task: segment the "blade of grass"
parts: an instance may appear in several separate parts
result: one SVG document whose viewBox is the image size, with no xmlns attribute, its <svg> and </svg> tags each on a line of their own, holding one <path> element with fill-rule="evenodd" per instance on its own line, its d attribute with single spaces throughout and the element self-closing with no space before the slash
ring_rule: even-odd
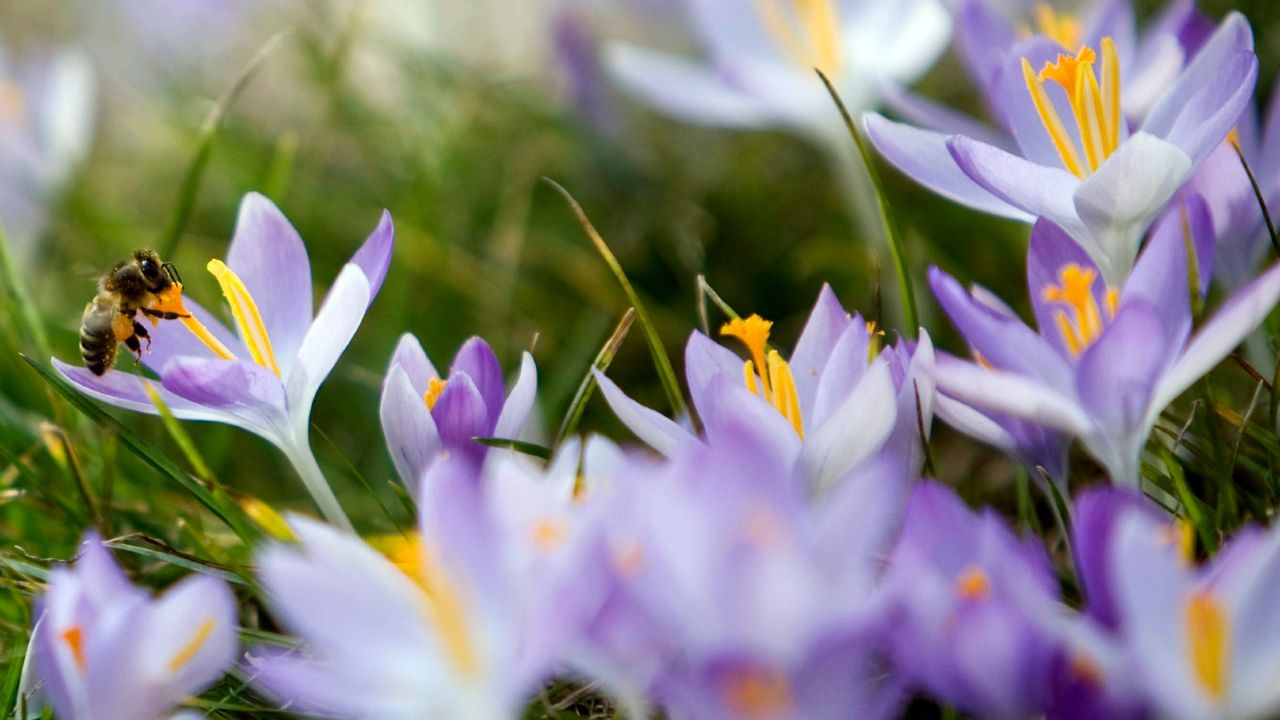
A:
<svg viewBox="0 0 1280 720">
<path fill-rule="evenodd" d="M 163 476 L 172 480 L 192 495 L 225 523 L 245 542 L 252 545 L 259 539 L 260 535 L 240 509 L 222 493 L 216 494 L 190 475 L 184 472 L 165 456 L 153 448 L 129 428 L 97 406 L 93 401 L 79 392 L 54 372 L 26 355 L 22 358 L 51 386 L 73 406 L 92 421 L 117 435 L 126 447 Z"/>
<path fill-rule="evenodd" d="M 905 254 L 901 241 L 901 236 L 872 156 L 858 127 L 835 87 L 823 71 L 815 69 L 835 104 L 848 131 L 856 146 L 876 194 L 878 214 L 886 238 L 903 302 L 904 317 L 907 327 L 902 330 L 910 338 L 915 338 L 918 331 L 918 315 L 913 284 L 907 267 Z"/>
<path fill-rule="evenodd" d="M 1165 469 L 1171 479 L 1186 513 L 1196 530 L 1201 542 L 1202 546 L 1208 554 L 1212 555 L 1216 548 L 1216 537 L 1212 522 L 1205 512 L 1203 505 L 1194 495 L 1189 486 L 1182 468 L 1172 453 L 1167 448 L 1161 448 L 1160 455 Z"/>
<path fill-rule="evenodd" d="M 609 337 L 595 357 L 590 368 L 583 378 L 572 400 L 558 432 L 553 447 L 557 447 L 567 437 L 575 432 L 596 385 L 595 375 L 593 371 L 605 372 L 611 364 L 618 350 L 628 333 L 634 320 L 636 313 L 634 308 L 628 308 Z"/>
<path fill-rule="evenodd" d="M 679 383 L 672 364 L 655 327 L 648 313 L 617 259 L 575 198 L 562 186 L 551 179 L 544 177 L 544 181 L 559 193 L 569 205 L 583 229 L 618 281 L 635 312 L 650 349 L 651 356 L 672 410 L 677 418 L 687 414 L 687 405 L 681 393 Z"/>
<path fill-rule="evenodd" d="M 1235 137 L 1231 136 L 1229 141 L 1248 177 L 1262 213 L 1272 246 L 1278 257 L 1280 257 L 1280 235 L 1278 235 L 1263 192 L 1250 165 L 1247 160 L 1242 149 Z"/>
<path fill-rule="evenodd" d="M 103 543 L 109 547 L 145 558 L 155 560 L 194 572 L 213 576 L 241 586 L 253 586 L 245 578 L 227 568 L 191 555 L 178 551 L 151 537 L 138 534 L 134 534 L 109 540 Z M 125 540 L 136 537 L 157 547 L 148 547 L 132 544 Z"/>
<path fill-rule="evenodd" d="M 512 450 L 527 455 L 545 460 L 549 460 L 552 456 L 552 449 L 533 443 L 511 439 L 490 437 L 474 437 L 474 441 L 489 447 Z"/>
<path fill-rule="evenodd" d="M 206 115 L 201 125 L 199 138 L 195 154 L 179 186 L 178 201 L 162 238 L 160 255 L 166 258 L 172 257 L 189 218 L 207 165 L 227 111 L 249 82 L 277 51 L 290 31 L 286 29 L 277 33 L 267 40 L 241 71 L 232 84 L 217 100 Z"/>
<path fill-rule="evenodd" d="M 43 323 L 25 280 L 25 274 L 17 267 L 10 248 L 7 231 L 0 224 L 0 273 L 9 296 L 8 306 L 11 312 L 16 311 L 15 324 L 23 327 L 36 352 L 42 357 L 48 357 L 52 354 Z"/>
</svg>

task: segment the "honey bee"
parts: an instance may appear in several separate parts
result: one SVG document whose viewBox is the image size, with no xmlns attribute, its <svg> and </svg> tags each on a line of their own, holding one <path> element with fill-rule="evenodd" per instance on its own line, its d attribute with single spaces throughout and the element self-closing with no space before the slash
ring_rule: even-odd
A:
<svg viewBox="0 0 1280 720">
<path fill-rule="evenodd" d="M 102 375 L 115 364 L 118 343 L 123 343 L 140 361 L 143 351 L 142 340 L 150 347 L 150 336 L 146 328 L 136 320 L 140 311 L 154 323 L 161 319 L 180 319 L 188 315 L 164 308 L 172 303 L 171 296 L 182 289 L 181 279 L 172 263 L 162 262 L 154 250 L 141 249 L 135 251 L 130 258 L 117 263 L 98 280 L 98 294 L 85 306 L 80 331 L 80 349 L 85 366 L 96 375 Z"/>
</svg>

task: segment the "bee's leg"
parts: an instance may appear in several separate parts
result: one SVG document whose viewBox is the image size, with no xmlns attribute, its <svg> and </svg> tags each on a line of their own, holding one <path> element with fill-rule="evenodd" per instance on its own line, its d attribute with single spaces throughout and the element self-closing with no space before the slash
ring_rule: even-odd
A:
<svg viewBox="0 0 1280 720">
<path fill-rule="evenodd" d="M 171 320 L 191 317 L 187 314 L 168 311 L 161 311 L 149 308 L 141 308 L 140 311 L 144 314 L 150 317 L 160 319 Z"/>
<path fill-rule="evenodd" d="M 127 347 L 135 356 L 135 360 L 140 363 L 143 352 L 137 335 L 130 335 L 124 342 Z"/>
<path fill-rule="evenodd" d="M 141 338 L 146 344 L 146 351 L 149 352 L 151 345 L 151 338 L 149 333 L 143 325 L 135 321 L 133 324 L 133 329 L 135 336 Z"/>
</svg>

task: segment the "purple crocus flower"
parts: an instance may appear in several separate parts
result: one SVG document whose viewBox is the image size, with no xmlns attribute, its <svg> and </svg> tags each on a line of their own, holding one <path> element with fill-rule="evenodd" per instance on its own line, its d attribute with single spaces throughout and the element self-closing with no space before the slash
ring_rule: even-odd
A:
<svg viewBox="0 0 1280 720">
<path fill-rule="evenodd" d="M 501 368 L 490 346 L 482 338 L 472 337 L 458 351 L 447 375 L 442 378 L 415 337 L 408 334 L 402 336 L 392 357 L 383 388 L 380 414 L 388 448 L 402 480 L 412 492 L 416 491 L 418 481 L 434 459 L 444 452 L 464 453 L 477 463 L 483 459 L 487 449 L 473 440 L 478 437 L 518 439 L 535 401 L 537 380 L 536 367 L 530 353 L 523 353 L 520 373 L 510 392 L 506 396 Z"/>
<path fill-rule="evenodd" d="M 419 526 L 381 553 L 356 536 L 301 517 L 290 519 L 300 544 L 270 546 L 259 553 L 260 576 L 276 616 L 303 641 L 297 649 L 257 648 L 250 650 L 245 669 L 255 687 L 291 710 L 328 717 L 408 719 L 439 717 L 485 719 L 516 718 L 525 698 L 553 673 L 558 658 L 599 603 L 592 589 L 601 585 L 592 573 L 593 504 L 575 501 L 580 445 L 571 440 L 545 471 L 516 456 L 496 456 L 480 470 L 466 455 L 452 455 L 433 464 L 421 483 Z M 613 457 L 613 453 L 587 452 L 587 457 Z"/>
<path fill-rule="evenodd" d="M 1019 145 L 1016 153 L 966 136 L 926 131 L 871 115 L 866 118 L 867 130 L 879 150 L 899 169 L 940 194 L 984 211 L 1022 219 L 1047 218 L 1065 230 L 1088 254 L 1109 286 L 1119 286 L 1130 271 L 1144 233 L 1175 193 L 1226 136 L 1249 101 L 1256 80 L 1257 64 L 1249 23 L 1237 12 L 1227 17 L 1176 80 L 1166 86 L 1141 125 L 1131 132 L 1124 113 L 1119 52 L 1113 39 L 1104 38 L 1098 48 L 1068 49 L 1040 36 L 1018 45 L 1004 62 L 999 96 L 1008 127 Z"/>
<path fill-rule="evenodd" d="M 1018 719 L 1036 716 L 1050 704 L 1052 681 L 1060 650 L 1055 638 L 1043 628 L 1038 618 L 1057 602 L 1057 583 L 1047 556 L 1036 538 L 1018 539 L 993 512 L 973 514 L 949 488 L 930 482 L 915 486 L 898 543 L 889 560 L 881 590 L 892 611 L 887 621 L 896 669 L 909 681 L 944 702 L 956 705 L 977 717 Z"/>
<path fill-rule="evenodd" d="M 38 603 L 32 641 L 35 651 L 35 667 L 44 695 L 63 720 L 92 720 L 106 718 L 158 720 L 169 717 L 174 708 L 213 684 L 233 662 L 237 641 L 236 602 L 225 581 L 199 574 L 181 581 L 157 598 L 131 584 L 96 534 L 90 532 L 83 541 L 81 554 L 73 567 L 52 569 L 47 590 Z"/>
<path fill-rule="evenodd" d="M 932 416 L 933 384 L 927 369 L 933 362 L 932 342 L 924 331 L 914 348 L 903 342 L 896 347 L 880 350 L 881 333 L 858 316 L 848 315 L 828 286 L 824 286 L 789 361 L 767 345 L 772 324 L 755 315 L 726 323 L 721 332 L 742 342 L 751 358 L 746 361 L 699 332 L 692 332 L 685 351 L 686 376 L 692 400 L 705 429 L 705 442 L 715 444 L 728 427 L 737 427 L 745 417 L 761 443 L 799 472 L 798 476 L 812 490 L 823 491 L 884 449 L 901 454 L 903 475 L 913 473 L 920 455 L 920 428 L 929 429 Z M 611 380 L 597 373 L 603 395 L 622 422 L 650 446 L 669 457 L 688 444 L 701 441 L 690 430 L 627 397 Z"/>
<path fill-rule="evenodd" d="M 158 412 L 148 390 L 157 392 L 178 419 L 228 423 L 263 437 L 285 453 L 330 521 L 347 523 L 311 452 L 308 438 L 310 413 L 315 395 L 355 333 L 386 274 L 395 238 L 390 216 L 386 211 L 371 235 L 341 271 L 317 313 L 313 313 L 310 264 L 300 236 L 274 204 L 262 195 L 250 192 L 242 202 L 226 262 L 211 260 L 209 266 L 227 296 L 239 334 L 238 338 L 208 311 L 189 299 L 185 304 L 195 323 L 164 321 L 151 331 L 152 346 L 142 363 L 160 375 L 160 387 L 143 377 L 117 370 L 98 377 L 86 369 L 53 359 L 54 368 L 82 392 L 117 407 L 153 414 Z"/>
<path fill-rule="evenodd" d="M 1129 280 L 1120 288 L 1101 285 L 1102 272 L 1064 232 L 1045 219 L 1034 228 L 1028 258 L 1028 282 L 1040 332 L 1035 334 L 1006 309 L 985 300 L 992 295 L 983 289 L 967 293 L 954 279 L 935 268 L 929 274 L 935 295 L 982 360 L 978 364 L 940 356 L 935 368 L 939 392 L 988 413 L 1016 418 L 1079 438 L 1108 471 L 1114 483 L 1137 486 L 1141 451 L 1159 415 L 1181 392 L 1210 370 L 1265 318 L 1280 297 L 1280 265 L 1274 267 L 1229 299 L 1193 337 L 1186 232 L 1196 244 L 1198 292 L 1203 293 L 1208 280 L 1208 217 L 1203 205 L 1193 197 L 1185 203 L 1186 219 L 1180 210 L 1170 213 L 1154 231 Z"/>
</svg>

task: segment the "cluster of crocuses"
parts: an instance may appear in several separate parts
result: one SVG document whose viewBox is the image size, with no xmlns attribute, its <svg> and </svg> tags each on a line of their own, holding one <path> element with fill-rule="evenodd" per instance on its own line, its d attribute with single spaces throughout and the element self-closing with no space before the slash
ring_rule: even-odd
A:
<svg viewBox="0 0 1280 720">
<path fill-rule="evenodd" d="M 382 389 L 381 423 L 389 454 L 418 507 L 418 525 L 393 538 L 358 536 L 310 452 L 308 429 L 312 399 L 361 323 L 389 268 L 395 232 L 386 213 L 313 313 L 310 267 L 300 236 L 267 198 L 246 196 L 227 258 L 208 263 L 228 302 L 236 333 L 188 300 L 189 321 L 161 323 L 145 361 L 158 380 L 118 370 L 101 377 L 55 359 L 57 371 L 87 394 L 123 408 L 237 425 L 274 443 L 292 463 L 327 521 L 290 516 L 288 536 L 256 549 L 262 600 L 295 643 L 236 647 L 237 605 L 228 587 L 213 577 L 190 578 L 155 600 L 131 584 L 92 534 L 74 568 L 53 571 L 33 633 L 30 696 L 47 698 L 60 718 L 162 718 L 231 671 L 265 701 L 294 713 L 353 718 L 514 718 L 554 678 L 594 684 L 634 717 L 796 719 L 896 717 L 918 695 L 976 717 L 1263 718 L 1280 713 L 1280 530 L 1246 529 L 1198 565 L 1189 526 L 1141 493 L 1140 463 L 1152 429 L 1165 407 L 1242 342 L 1280 299 L 1280 265 L 1259 274 L 1261 219 L 1234 148 L 1254 161 L 1264 196 L 1280 185 L 1269 151 L 1279 123 L 1258 132 L 1250 107 L 1257 66 L 1247 22 L 1234 13 L 1214 28 L 1187 3 L 1177 3 L 1139 37 L 1126 2 L 1101 2 L 1086 23 L 1038 5 L 1027 38 L 980 0 L 953 3 L 964 51 L 997 123 L 989 128 L 895 88 L 895 106 L 928 129 L 868 116 L 865 128 L 886 158 L 929 187 L 980 209 L 1034 222 L 1025 266 L 1037 330 L 991 293 L 931 269 L 933 294 L 970 345 L 973 361 L 936 352 L 923 328 L 894 342 L 823 289 L 793 350 L 785 356 L 771 341 L 771 323 L 754 314 L 689 337 L 683 358 L 694 417 L 670 418 L 633 400 L 602 373 L 595 378 L 608 405 L 647 448 L 623 448 L 602 437 L 564 440 L 547 462 L 476 438 L 522 439 L 538 393 L 535 363 L 526 353 L 511 384 L 485 341 L 469 340 L 442 374 L 411 335 L 394 350 Z M 1022 538 L 994 511 L 973 512 L 946 486 L 921 478 L 934 416 L 1023 460 L 1066 509 L 1073 593 L 1068 595 L 1040 538 Z M 736 29 L 836 74 L 843 66 L 840 16 L 876 3 L 765 2 Z M 1067 450 L 1077 437 L 1113 481 L 1069 497 Z M 739 78 L 738 95 L 686 94 L 723 112 L 745 112 L 748 82 Z M 1197 329 L 1194 315 L 1215 277 L 1231 295 Z M 769 70 L 721 47 L 741 73 Z"/>
</svg>

